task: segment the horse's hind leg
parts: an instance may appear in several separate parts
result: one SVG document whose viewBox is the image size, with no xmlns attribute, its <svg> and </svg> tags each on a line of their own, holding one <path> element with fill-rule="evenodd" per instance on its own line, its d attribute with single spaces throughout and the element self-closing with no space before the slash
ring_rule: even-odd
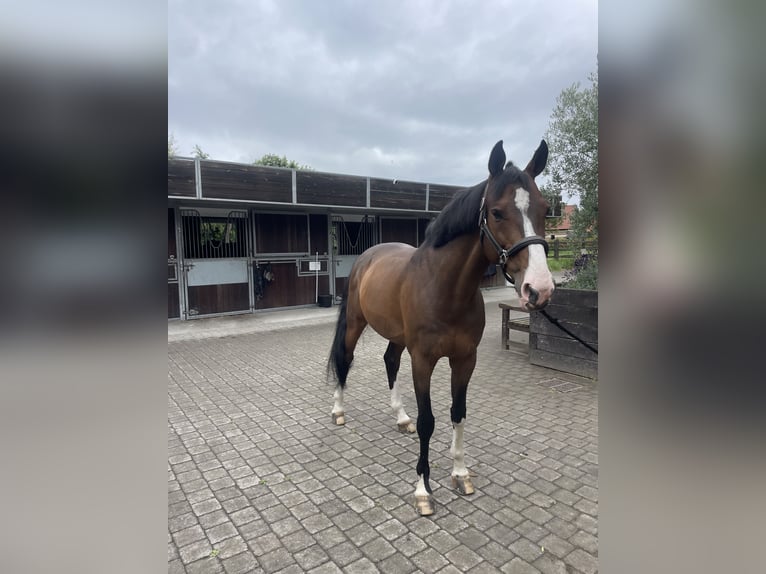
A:
<svg viewBox="0 0 766 574">
<path fill-rule="evenodd" d="M 333 422 L 337 425 L 345 425 L 344 388 L 345 390 L 347 376 L 354 358 L 354 350 L 359 338 L 367 323 L 359 314 L 349 312 L 344 324 L 345 332 L 343 335 L 343 348 L 342 356 L 338 358 L 338 383 L 334 395 L 334 403 L 332 411 Z"/>
<path fill-rule="evenodd" d="M 431 488 L 429 482 L 430 473 L 429 456 L 429 443 L 434 430 L 435 422 L 432 410 L 430 396 L 430 380 L 435 366 L 436 360 L 411 352 L 412 359 L 413 379 L 418 408 L 417 430 L 420 444 L 420 453 L 416 469 L 418 476 L 418 481 L 415 492 L 415 506 L 420 516 L 426 516 L 434 513 L 434 503 Z"/>
<path fill-rule="evenodd" d="M 400 390 L 400 386 L 397 380 L 397 375 L 399 371 L 401 356 L 405 347 L 390 342 L 384 356 L 389 386 L 391 393 L 391 406 L 397 419 L 397 425 L 400 432 L 414 433 L 416 429 L 410 418 L 406 413 L 403 407 Z"/>
<path fill-rule="evenodd" d="M 474 489 L 469 472 L 465 464 L 465 459 L 463 441 L 463 436 L 466 414 L 466 405 L 467 387 L 476 362 L 475 352 L 472 356 L 459 360 L 449 359 L 452 370 L 451 383 L 452 397 L 451 418 L 453 426 L 453 438 L 450 451 L 453 458 L 453 469 L 451 475 L 453 488 L 460 494 L 469 495 L 474 493 Z"/>
</svg>

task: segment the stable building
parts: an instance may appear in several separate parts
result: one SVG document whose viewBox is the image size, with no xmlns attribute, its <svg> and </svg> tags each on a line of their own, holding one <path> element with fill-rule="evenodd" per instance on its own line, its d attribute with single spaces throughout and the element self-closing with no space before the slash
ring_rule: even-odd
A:
<svg viewBox="0 0 766 574">
<path fill-rule="evenodd" d="M 401 242 L 417 246 L 423 241 L 426 227 L 460 187 L 455 186 L 260 166 L 219 161 L 175 157 L 168 159 L 168 319 L 183 319 L 255 312 L 260 310 L 317 305 L 329 306 L 339 300 L 352 265 L 358 255 L 376 243 Z M 482 286 L 503 285 L 502 275 L 491 269 Z"/>
</svg>

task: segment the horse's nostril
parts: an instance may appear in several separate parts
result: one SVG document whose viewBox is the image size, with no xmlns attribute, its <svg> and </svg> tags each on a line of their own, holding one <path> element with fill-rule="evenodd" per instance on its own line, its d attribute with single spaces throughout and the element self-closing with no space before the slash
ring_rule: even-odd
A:
<svg viewBox="0 0 766 574">
<path fill-rule="evenodd" d="M 531 286 L 529 283 L 524 284 L 523 292 L 527 297 L 531 305 L 535 305 L 539 298 L 539 292 L 533 288 Z"/>
</svg>

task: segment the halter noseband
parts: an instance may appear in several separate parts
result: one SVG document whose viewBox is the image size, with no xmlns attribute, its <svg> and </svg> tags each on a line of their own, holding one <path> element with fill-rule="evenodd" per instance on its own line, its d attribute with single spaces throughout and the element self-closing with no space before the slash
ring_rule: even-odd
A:
<svg viewBox="0 0 766 574">
<path fill-rule="evenodd" d="M 514 279 L 509 275 L 505 269 L 505 265 L 508 259 L 512 258 L 525 248 L 533 244 L 538 244 L 542 245 L 547 256 L 549 248 L 547 241 L 542 237 L 537 235 L 533 235 L 525 237 L 508 249 L 503 248 L 493 235 L 487 224 L 487 215 L 485 207 L 485 202 L 489 183 L 487 183 L 481 203 L 479 213 L 479 219 L 480 237 L 482 241 L 485 235 L 499 255 L 499 262 L 502 268 L 503 274 L 511 284 L 515 283 Z"/>
</svg>

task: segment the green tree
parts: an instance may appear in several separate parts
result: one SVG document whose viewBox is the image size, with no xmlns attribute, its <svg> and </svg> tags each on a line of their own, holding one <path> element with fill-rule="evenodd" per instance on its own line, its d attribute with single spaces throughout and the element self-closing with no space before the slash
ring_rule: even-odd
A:
<svg viewBox="0 0 766 574">
<path fill-rule="evenodd" d="M 199 145 L 197 144 L 196 143 L 192 151 L 192 155 L 194 158 L 203 159 L 208 159 L 210 155 L 203 151 Z"/>
<path fill-rule="evenodd" d="M 288 168 L 302 170 L 313 170 L 309 165 L 300 164 L 294 160 L 289 160 L 283 155 L 281 157 L 275 154 L 265 154 L 260 159 L 256 159 L 253 163 L 253 165 Z"/>
<path fill-rule="evenodd" d="M 177 153 L 178 149 L 174 136 L 171 131 L 168 135 L 168 157 L 170 158 L 174 157 Z"/>
<path fill-rule="evenodd" d="M 596 71 L 589 76 L 591 87 L 582 88 L 578 82 L 563 90 L 557 98 L 556 105 L 552 113 L 546 138 L 550 151 L 547 172 L 550 178 L 547 189 L 550 194 L 561 196 L 565 193 L 579 198 L 579 206 L 571 218 L 573 235 L 577 239 L 592 237 L 598 238 L 598 75 Z"/>
</svg>

